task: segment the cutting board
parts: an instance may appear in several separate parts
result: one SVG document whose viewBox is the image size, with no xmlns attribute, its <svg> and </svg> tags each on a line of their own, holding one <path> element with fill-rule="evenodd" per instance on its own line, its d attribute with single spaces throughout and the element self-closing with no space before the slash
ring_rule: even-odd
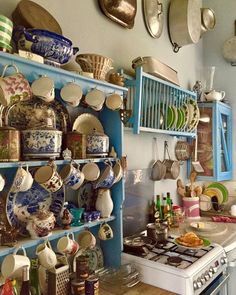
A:
<svg viewBox="0 0 236 295">
<path fill-rule="evenodd" d="M 62 31 L 60 26 L 54 17 L 44 8 L 36 3 L 32 1 L 27 0 L 23 0 L 18 3 L 18 4 L 15 10 L 13 11 L 12 16 L 13 21 L 15 25 L 20 25 L 29 28 L 42 29 L 54 32 L 61 35 Z"/>
</svg>

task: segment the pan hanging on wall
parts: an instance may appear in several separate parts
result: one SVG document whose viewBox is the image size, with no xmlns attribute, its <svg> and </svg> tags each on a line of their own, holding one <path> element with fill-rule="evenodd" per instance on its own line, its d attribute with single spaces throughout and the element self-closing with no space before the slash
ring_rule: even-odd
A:
<svg viewBox="0 0 236 295">
<path fill-rule="evenodd" d="M 163 13 L 163 5 L 162 0 L 143 0 L 142 2 L 143 14 L 146 27 L 148 31 L 153 38 L 158 38 L 161 36 L 163 29 L 164 16 Z"/>
<path fill-rule="evenodd" d="M 171 0 L 169 8 L 168 19 L 169 30 L 170 40 L 173 46 L 173 51 L 178 52 L 181 47 L 185 45 L 196 43 L 199 41 L 201 32 L 201 11 L 200 2 L 202 1 L 196 0 Z"/>
<path fill-rule="evenodd" d="M 125 27 L 130 29 L 134 27 L 134 22 L 137 10 L 137 0 L 98 0 L 100 7 L 102 11 L 107 17 Z"/>
</svg>

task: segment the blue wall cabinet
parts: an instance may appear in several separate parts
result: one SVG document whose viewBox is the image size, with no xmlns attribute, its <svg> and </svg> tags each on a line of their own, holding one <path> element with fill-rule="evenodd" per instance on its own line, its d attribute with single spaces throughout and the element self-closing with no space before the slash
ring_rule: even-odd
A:
<svg viewBox="0 0 236 295">
<path fill-rule="evenodd" d="M 232 111 L 230 105 L 217 101 L 212 102 L 203 102 L 198 104 L 200 111 L 200 120 L 197 128 L 198 140 L 198 153 L 197 151 L 198 158 L 205 172 L 199 174 L 198 178 L 199 180 L 220 181 L 232 179 Z"/>
<path fill-rule="evenodd" d="M 92 222 L 76 227 L 72 227 L 68 230 L 58 229 L 54 231 L 49 238 L 55 251 L 56 245 L 58 239 L 70 231 L 74 232 L 76 235 L 85 228 L 89 228 L 97 238 L 97 243 L 102 247 L 104 258 L 104 264 L 107 266 L 118 266 L 120 263 L 120 259 L 122 247 L 122 206 L 124 199 L 124 186 L 123 179 L 111 187 L 111 193 L 114 205 L 112 216 L 108 218 Z M 57 94 L 55 98 L 60 100 L 58 94 L 60 89 L 67 83 L 72 81 L 78 84 L 82 88 L 84 96 L 91 88 L 96 88 L 104 92 L 106 96 L 115 92 L 122 96 L 129 90 L 126 88 L 111 84 L 104 81 L 96 80 L 81 76 L 77 74 L 47 65 L 42 64 L 13 55 L 0 52 L 0 74 L 5 65 L 16 65 L 18 69 L 27 79 L 31 83 L 42 75 L 46 75 L 54 80 L 55 88 Z M 123 149 L 123 125 L 119 116 L 119 112 L 111 111 L 104 106 L 102 111 L 96 112 L 90 109 L 78 106 L 72 110 L 75 118 L 80 114 L 84 112 L 88 112 L 92 113 L 99 118 L 104 128 L 104 132 L 109 136 L 110 142 L 110 146 L 114 146 L 118 158 L 122 157 Z M 0 163 L 0 173 L 6 176 L 8 188 L 11 184 L 17 169 L 21 164 L 26 165 L 26 161 L 22 162 L 12 162 Z M 103 221 L 108 221 L 114 232 L 114 238 L 107 241 L 100 241 L 97 236 L 100 225 Z M 33 240 L 29 238 L 24 238 L 17 243 L 16 247 L 20 246 L 24 246 L 29 256 L 35 256 L 35 248 L 44 241 L 42 240 Z M 75 159 L 75 162 L 81 165 L 93 161 L 98 163 L 101 167 L 104 161 L 108 160 L 114 163 L 116 159 L 112 158 L 94 158 L 90 159 Z M 14 253 L 15 248 L 0 246 L 0 263 L 6 254 Z M 30 168 L 47 164 L 47 159 L 45 160 L 39 160 L 27 161 Z M 70 161 L 60 159 L 55 161 L 59 170 Z M 79 195 L 73 194 L 71 190 L 69 194 L 65 193 L 65 199 L 69 198 L 76 202 Z M 1 192 L 0 198 L 9 193 L 6 186 L 4 192 Z M 5 75 L 11 74 L 11 67 Z"/>
</svg>

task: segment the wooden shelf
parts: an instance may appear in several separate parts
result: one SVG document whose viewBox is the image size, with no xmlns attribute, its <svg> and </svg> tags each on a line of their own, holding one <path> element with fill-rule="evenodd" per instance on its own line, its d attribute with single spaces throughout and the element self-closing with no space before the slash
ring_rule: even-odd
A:
<svg viewBox="0 0 236 295">
<path fill-rule="evenodd" d="M 104 222 L 109 222 L 116 219 L 112 216 L 108 218 L 100 218 L 99 220 L 83 224 L 83 225 L 76 227 L 71 227 L 71 228 L 67 230 L 63 229 L 56 229 L 52 231 L 52 235 L 47 238 L 47 240 L 51 241 L 59 238 L 64 236 L 68 233 L 71 232 L 76 233 L 83 230 L 97 226 Z M 42 238 L 40 239 L 22 238 L 22 239 L 18 241 L 16 245 L 14 247 L 0 246 L 0 257 L 3 256 L 13 253 L 16 248 L 21 247 L 23 246 L 25 249 L 37 246 L 45 241 L 46 240 Z"/>
<path fill-rule="evenodd" d="M 31 160 L 29 161 L 8 162 L 0 162 L 0 168 L 16 168 L 16 167 L 28 165 L 30 167 L 46 165 L 47 164 L 49 160 Z M 109 161 L 111 162 L 116 161 L 116 158 L 108 157 L 104 158 L 98 158 L 80 159 L 74 159 L 72 160 L 78 164 L 83 164 L 91 162 L 95 162 L 96 163 Z M 62 165 L 67 164 L 71 162 L 70 160 L 54 160 L 55 164 L 58 165 Z"/>
<path fill-rule="evenodd" d="M 79 84 L 85 92 L 90 88 L 94 88 L 95 87 L 107 93 L 111 93 L 115 91 L 118 93 L 128 92 L 127 88 L 123 87 L 103 81 L 95 79 L 85 77 L 76 73 L 72 72 L 59 68 L 54 67 L 49 65 L 43 64 L 24 58 L 20 57 L 17 55 L 1 52 L 0 53 L 0 64 L 2 63 L 3 65 L 7 64 L 11 65 L 13 64 L 17 66 L 20 72 L 24 74 L 28 81 L 32 82 L 36 79 L 41 75 L 45 75 L 53 79 L 55 84 L 55 88 L 61 89 L 67 82 L 74 82 Z"/>
</svg>

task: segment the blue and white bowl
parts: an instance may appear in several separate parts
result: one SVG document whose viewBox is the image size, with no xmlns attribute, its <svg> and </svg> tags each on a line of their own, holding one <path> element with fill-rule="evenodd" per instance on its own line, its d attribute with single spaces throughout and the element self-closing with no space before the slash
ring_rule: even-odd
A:
<svg viewBox="0 0 236 295">
<path fill-rule="evenodd" d="M 50 60 L 57 63 L 62 64 L 67 63 L 71 57 L 79 51 L 79 47 L 72 47 L 72 42 L 68 39 L 61 35 L 46 30 L 36 29 L 27 29 L 21 26 L 14 29 L 13 38 L 18 48 L 24 50 L 29 51 L 42 56 L 46 59 Z"/>
<path fill-rule="evenodd" d="M 31 130 L 25 130 L 21 131 L 22 135 L 22 137 L 23 157 L 28 158 L 48 158 L 50 157 L 55 158 L 60 156 L 62 141 L 62 132 L 58 130 L 37 129 L 33 129 Z"/>
</svg>

